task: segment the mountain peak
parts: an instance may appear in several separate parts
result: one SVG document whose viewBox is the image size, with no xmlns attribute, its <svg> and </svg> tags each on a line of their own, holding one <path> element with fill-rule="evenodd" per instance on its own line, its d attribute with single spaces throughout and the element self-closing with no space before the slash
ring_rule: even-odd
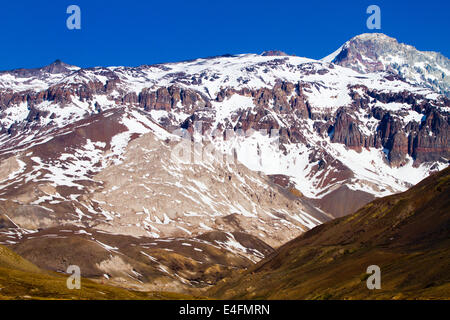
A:
<svg viewBox="0 0 450 320">
<path fill-rule="evenodd" d="M 282 51 L 278 50 L 267 50 L 269 51 L 265 51 L 260 55 L 263 56 L 288 56 L 288 54 Z"/>
<path fill-rule="evenodd" d="M 321 60 L 352 69 L 360 73 L 364 73 L 381 72 L 385 71 L 395 73 L 409 82 L 429 88 L 446 95 L 450 98 L 450 78 L 447 76 L 450 72 L 450 60 L 442 55 L 435 52 L 426 52 L 420 51 L 410 45 L 399 43 L 396 39 L 381 33 L 366 33 L 355 36 L 345 43 L 336 51 Z"/>
<path fill-rule="evenodd" d="M 390 37 L 385 34 L 381 33 L 363 33 L 352 38 L 350 41 L 354 39 L 365 40 L 391 40 L 398 41 L 394 38 Z"/>
<path fill-rule="evenodd" d="M 63 73 L 73 71 L 78 69 L 78 67 L 65 63 L 59 59 L 56 59 L 55 61 L 48 65 L 41 68 L 41 71 L 45 71 L 50 73 L 52 74 Z"/>
</svg>

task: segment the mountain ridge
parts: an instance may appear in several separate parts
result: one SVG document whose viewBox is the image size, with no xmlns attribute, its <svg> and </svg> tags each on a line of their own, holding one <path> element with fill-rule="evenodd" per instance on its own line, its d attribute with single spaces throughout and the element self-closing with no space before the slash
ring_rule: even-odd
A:
<svg viewBox="0 0 450 320">
<path fill-rule="evenodd" d="M 449 241 L 448 237 L 450 225 L 449 207 L 450 169 L 448 168 L 441 172 L 433 174 L 406 192 L 375 200 L 353 214 L 318 226 L 284 245 L 271 255 L 240 276 L 222 281 L 209 292 L 214 296 L 224 299 L 448 299 L 450 279 L 446 271 L 450 265 Z M 368 290 L 365 282 L 368 276 L 365 272 L 368 265 L 378 265 L 381 269 L 381 290 Z"/>
</svg>

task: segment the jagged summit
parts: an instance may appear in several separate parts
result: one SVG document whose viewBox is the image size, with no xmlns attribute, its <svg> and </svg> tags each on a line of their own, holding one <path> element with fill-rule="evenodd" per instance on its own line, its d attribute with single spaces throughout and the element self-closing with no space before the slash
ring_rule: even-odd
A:
<svg viewBox="0 0 450 320">
<path fill-rule="evenodd" d="M 399 43 L 396 39 L 381 33 L 366 33 L 354 37 L 348 41 L 337 50 L 328 56 L 322 59 L 322 61 L 334 63 L 354 70 L 361 73 L 366 73 L 383 71 L 387 71 L 395 73 L 409 82 L 428 87 L 449 97 L 450 97 L 450 60 L 441 54 L 436 52 L 428 51 L 420 51 L 410 45 Z"/>
</svg>

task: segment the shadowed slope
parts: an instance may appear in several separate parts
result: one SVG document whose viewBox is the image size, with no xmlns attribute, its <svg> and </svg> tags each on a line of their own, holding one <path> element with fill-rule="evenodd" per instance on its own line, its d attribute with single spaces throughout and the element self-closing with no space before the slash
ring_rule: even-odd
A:
<svg viewBox="0 0 450 320">
<path fill-rule="evenodd" d="M 281 247 L 275 254 L 261 262 L 238 278 L 224 281 L 211 290 L 211 294 L 221 298 L 302 299 L 412 299 L 416 298 L 429 299 L 448 299 L 450 295 L 450 240 L 449 236 L 450 224 L 450 167 L 431 176 L 406 192 L 373 201 L 352 215 L 329 222 L 315 228 Z M 381 290 L 368 290 L 366 286 L 366 268 L 370 265 L 378 265 L 381 269 Z"/>
<path fill-rule="evenodd" d="M 103 299 L 182 299 L 193 298 L 185 295 L 168 293 L 141 292 L 131 291 L 115 287 L 99 284 L 93 281 L 85 279 L 81 279 L 81 289 L 77 290 L 68 290 L 66 283 L 68 275 L 59 274 L 42 270 L 4 246 L 0 246 L 0 300 L 19 299 L 94 299 L 98 300 Z"/>
</svg>

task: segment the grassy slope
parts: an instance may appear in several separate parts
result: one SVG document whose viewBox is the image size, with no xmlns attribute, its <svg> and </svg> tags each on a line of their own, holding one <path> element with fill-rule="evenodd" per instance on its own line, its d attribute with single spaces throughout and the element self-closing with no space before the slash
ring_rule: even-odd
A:
<svg viewBox="0 0 450 320">
<path fill-rule="evenodd" d="M 148 293 L 131 291 L 111 286 L 102 285 L 87 279 L 81 279 L 81 290 L 69 290 L 66 285 L 67 276 L 51 272 L 43 271 L 4 246 L 0 246 L 0 300 L 9 299 L 187 299 L 192 297 L 179 294 L 165 293 Z"/>
<path fill-rule="evenodd" d="M 224 280 L 208 292 L 213 296 L 219 298 L 270 299 L 450 299 L 450 168 L 426 179 L 406 192 L 373 201 L 352 215 L 331 221 L 312 230 L 281 247 L 277 252 L 237 278 Z M 366 268 L 371 264 L 379 265 L 381 269 L 381 290 L 368 290 L 366 286 Z"/>
</svg>

